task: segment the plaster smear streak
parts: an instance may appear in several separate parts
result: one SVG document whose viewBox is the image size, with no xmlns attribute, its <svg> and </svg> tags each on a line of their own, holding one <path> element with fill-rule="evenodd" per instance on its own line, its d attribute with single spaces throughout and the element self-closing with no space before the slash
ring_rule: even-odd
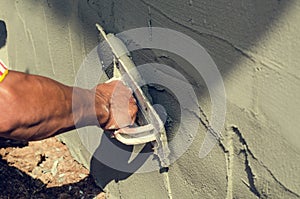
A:
<svg viewBox="0 0 300 199">
<path fill-rule="evenodd" d="M 299 198 L 300 196 L 295 192 L 282 183 L 265 164 L 254 155 L 243 135 L 237 126 L 233 125 L 226 129 L 225 135 L 220 142 L 220 146 L 224 153 L 226 162 L 227 174 L 227 199 L 238 198 L 247 196 L 247 198 L 269 198 L 274 196 L 278 196 L 278 198 Z M 236 190 L 244 189 L 241 186 L 241 182 L 252 194 L 252 196 L 248 194 L 244 195 Z"/>
<path fill-rule="evenodd" d="M 232 176 L 233 168 L 234 149 L 233 146 L 233 137 L 234 133 L 230 130 L 227 129 L 225 135 L 224 143 L 222 145 L 222 140 L 220 144 L 223 147 L 225 156 L 227 173 L 227 194 L 226 199 L 232 199 L 233 197 L 232 193 L 233 183 L 233 174 Z"/>
<path fill-rule="evenodd" d="M 239 168 L 235 166 L 234 161 L 241 163 L 239 159 L 234 160 L 234 156 L 238 156 L 240 154 L 244 154 L 244 171 L 241 180 L 256 197 L 261 197 L 261 194 L 257 190 L 255 183 L 255 176 L 250 165 L 248 157 L 249 155 L 248 148 L 244 140 L 238 131 L 238 127 L 232 126 L 228 128 L 227 127 L 224 138 L 220 142 L 220 146 L 224 152 L 226 162 L 227 174 L 227 192 L 226 199 L 232 199 L 238 197 L 234 191 L 236 187 L 234 189 L 234 183 L 238 180 L 234 178 L 236 177 L 235 172 L 239 172 Z M 239 149 L 236 148 L 239 147 Z"/>
</svg>

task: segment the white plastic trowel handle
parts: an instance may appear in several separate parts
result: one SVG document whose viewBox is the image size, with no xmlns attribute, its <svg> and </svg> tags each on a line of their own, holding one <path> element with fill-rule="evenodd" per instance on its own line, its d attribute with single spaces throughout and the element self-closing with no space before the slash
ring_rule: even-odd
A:
<svg viewBox="0 0 300 199">
<path fill-rule="evenodd" d="M 153 132 L 154 128 L 152 124 L 150 124 L 146 125 L 132 128 L 129 127 L 123 128 L 115 132 L 114 137 L 119 141 L 125 144 L 130 145 L 135 145 L 142 144 L 156 140 L 156 136 Z"/>
</svg>

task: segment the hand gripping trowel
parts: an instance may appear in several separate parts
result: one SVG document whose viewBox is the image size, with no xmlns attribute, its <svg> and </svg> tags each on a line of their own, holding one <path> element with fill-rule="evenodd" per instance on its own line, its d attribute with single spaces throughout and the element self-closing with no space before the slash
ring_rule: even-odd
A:
<svg viewBox="0 0 300 199">
<path fill-rule="evenodd" d="M 139 86 L 137 82 L 141 82 L 141 77 L 138 73 L 137 69 L 130 57 L 130 53 L 123 42 L 113 34 L 106 34 L 103 29 L 100 25 L 96 24 L 96 25 L 102 36 L 108 44 L 113 55 L 114 63 L 114 77 L 124 77 L 122 79 L 125 84 L 132 89 L 135 98 L 137 102 L 138 107 L 143 119 L 142 126 L 123 128 L 119 133 L 115 134 L 115 138 L 119 141 L 127 145 L 141 146 L 151 141 L 154 147 L 154 152 L 158 157 L 160 161 L 160 168 L 166 168 L 170 165 L 168 157 L 170 153 L 168 146 L 166 132 L 162 121 L 157 113 L 147 98 L 145 93 L 143 91 Z"/>
</svg>

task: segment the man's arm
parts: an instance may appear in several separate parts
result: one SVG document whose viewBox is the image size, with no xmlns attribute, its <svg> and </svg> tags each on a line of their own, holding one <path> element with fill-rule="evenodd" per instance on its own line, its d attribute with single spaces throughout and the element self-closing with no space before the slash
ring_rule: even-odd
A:
<svg viewBox="0 0 300 199">
<path fill-rule="evenodd" d="M 39 140 L 80 127 L 94 125 L 98 125 L 105 129 L 116 129 L 133 123 L 137 112 L 137 107 L 129 89 L 119 81 L 115 81 L 108 83 L 100 84 L 92 90 L 70 87 L 48 78 L 14 71 L 9 71 L 9 73 L 0 84 L 0 136 L 12 139 L 27 140 Z M 116 112 L 121 119 L 116 121 Z"/>
</svg>

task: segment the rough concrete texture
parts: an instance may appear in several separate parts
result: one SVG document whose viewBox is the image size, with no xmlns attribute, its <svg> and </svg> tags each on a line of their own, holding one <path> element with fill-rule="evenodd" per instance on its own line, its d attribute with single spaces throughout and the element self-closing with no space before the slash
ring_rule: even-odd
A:
<svg viewBox="0 0 300 199">
<path fill-rule="evenodd" d="M 206 158 L 198 159 L 199 150 L 209 124 L 207 119 L 210 115 L 210 99 L 202 78 L 185 71 L 194 85 L 202 112 L 196 117 L 201 120 L 197 135 L 186 153 L 170 166 L 169 175 L 174 198 L 300 198 L 300 135 L 298 131 L 300 127 L 299 119 L 300 109 L 300 69 L 297 65 L 300 61 L 300 34 L 300 1 L 260 0 L 213 1 L 205 0 L 201 1 L 189 0 L 184 1 L 164 0 L 90 0 L 86 1 L 48 0 L 42 1 L 30 0 L 22 1 L 14 0 L 8 1 L 0 0 L 0 19 L 6 22 L 8 36 L 7 41 L 0 51 L 0 56 L 12 69 L 44 75 L 73 86 L 76 73 L 87 54 L 99 43 L 94 23 L 101 23 L 107 31 L 116 33 L 133 28 L 144 27 L 150 25 L 174 29 L 188 35 L 200 43 L 212 57 L 221 72 L 225 85 L 227 97 L 227 108 L 226 121 L 220 142 Z M 130 174 L 111 170 L 95 160 L 82 144 L 75 131 L 61 137 L 79 161 L 91 169 L 99 184 L 104 186 L 109 198 L 166 198 L 167 194 L 162 175 L 157 172 L 142 174 Z M 170 55 L 159 58 L 160 61 L 178 69 L 185 63 L 181 60 Z M 87 135 L 87 141 L 96 153 L 102 134 Z M 98 131 L 91 128 L 83 130 L 89 133 Z M 97 152 L 115 156 L 101 150 Z"/>
</svg>

